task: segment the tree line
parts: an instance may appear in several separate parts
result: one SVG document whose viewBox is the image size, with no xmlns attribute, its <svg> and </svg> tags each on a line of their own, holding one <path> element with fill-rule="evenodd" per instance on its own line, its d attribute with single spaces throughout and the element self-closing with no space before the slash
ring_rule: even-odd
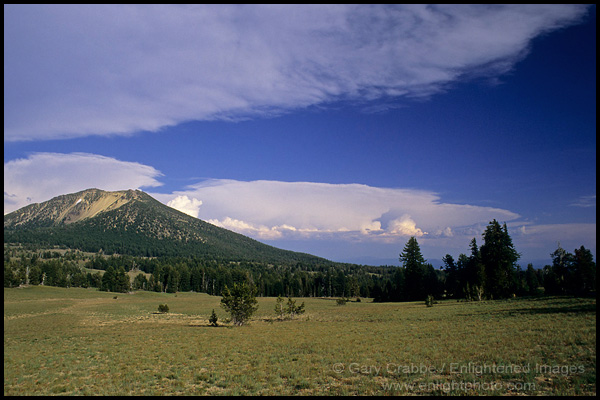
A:
<svg viewBox="0 0 600 400">
<path fill-rule="evenodd" d="M 529 296 L 541 294 L 540 287 L 547 295 L 575 295 L 580 296 L 595 295 L 596 287 L 596 266 L 591 251 L 582 246 L 571 254 L 560 247 L 551 254 L 553 263 L 537 271 L 530 263 L 525 271 L 516 263 L 521 256 L 515 249 L 505 223 L 501 226 L 495 219 L 489 223 L 483 235 L 483 244 L 479 247 L 475 238 L 470 241 L 470 255 L 460 254 L 456 260 L 448 253 L 443 258 L 444 267 L 441 275 L 423 258 L 416 237 L 410 238 L 399 257 L 403 267 L 395 271 L 380 292 L 375 295 L 375 301 L 407 301 L 424 300 L 429 296 L 471 300 L 498 299 L 516 296 Z"/>
<path fill-rule="evenodd" d="M 5 246 L 4 275 L 4 287 L 12 287 L 24 284 L 72 287 L 94 287 L 105 291 L 124 292 L 131 290 L 143 290 L 174 293 L 190 291 L 221 295 L 225 287 L 231 288 L 236 283 L 246 283 L 256 287 L 257 296 L 265 297 L 370 297 L 379 302 L 425 300 L 429 295 L 436 299 L 449 298 L 472 300 L 493 299 L 540 294 L 540 287 L 547 294 L 587 295 L 595 292 L 596 268 L 591 252 L 582 246 L 572 254 L 559 247 L 552 255 L 552 264 L 536 270 L 530 263 L 524 271 L 517 263 L 520 256 L 515 249 L 506 227 L 493 220 L 482 235 L 483 242 L 480 247 L 474 237 L 470 244 L 470 255 L 460 254 L 456 260 L 448 253 L 443 259 L 444 266 L 438 270 L 425 260 L 415 237 L 409 239 L 400 255 L 401 267 L 387 266 L 378 267 L 336 263 L 313 263 L 271 264 L 263 262 L 208 260 L 201 257 L 162 257 L 152 258 L 123 255 L 110 255 L 96 254 L 91 256 L 75 251 L 66 252 L 22 250 L 18 252 Z M 135 276 L 130 283 L 129 270 Z"/>
<path fill-rule="evenodd" d="M 220 295 L 226 286 L 231 287 L 235 283 L 247 282 L 257 287 L 257 296 L 314 297 L 369 297 L 374 287 L 380 285 L 379 281 L 396 267 L 378 267 L 331 263 L 317 264 L 306 264 L 299 262 L 292 264 L 268 264 L 264 262 L 208 260 L 198 257 L 166 257 L 150 258 L 121 255 L 106 256 L 98 253 L 92 256 L 76 251 L 69 251 L 63 254 L 55 251 L 35 251 L 31 248 L 18 250 L 5 248 L 4 273 L 5 288 L 25 284 L 70 287 L 93 287 L 110 291 L 144 290 L 169 293 L 192 291 Z M 128 273 L 134 276 L 130 286 L 125 285 L 124 277 Z"/>
</svg>

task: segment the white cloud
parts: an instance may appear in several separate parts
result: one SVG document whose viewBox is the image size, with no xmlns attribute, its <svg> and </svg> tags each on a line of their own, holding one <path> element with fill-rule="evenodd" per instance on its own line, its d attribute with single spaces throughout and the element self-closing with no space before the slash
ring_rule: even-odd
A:
<svg viewBox="0 0 600 400">
<path fill-rule="evenodd" d="M 259 239 L 268 240 L 272 240 L 281 239 L 283 236 L 283 232 L 288 231 L 294 232 L 298 230 L 291 226 L 287 225 L 268 227 L 264 225 L 256 225 L 246 222 L 228 217 L 227 217 L 222 220 L 214 219 L 209 219 L 207 222 L 211 223 L 217 226 L 243 234 L 247 236 L 251 236 Z"/>
<path fill-rule="evenodd" d="M 596 207 L 596 195 L 591 195 L 587 196 L 582 196 L 569 205 L 575 207 L 587 208 Z"/>
<path fill-rule="evenodd" d="M 46 201 L 56 196 L 92 188 L 96 188 L 110 191 L 154 187 L 162 185 L 156 178 L 163 175 L 152 167 L 133 162 L 120 161 L 116 159 L 88 153 L 73 153 L 69 154 L 53 153 L 35 153 L 26 158 L 10 161 L 4 164 L 4 214 L 11 212 L 28 204 Z"/>
<path fill-rule="evenodd" d="M 201 199 L 202 207 L 198 209 L 198 217 L 220 226 L 260 239 L 280 239 L 333 238 L 356 241 L 398 242 L 412 236 L 434 239 L 438 237 L 461 239 L 475 230 L 479 233 L 486 224 L 494 218 L 503 221 L 515 220 L 520 216 L 510 211 L 495 208 L 442 203 L 435 193 L 424 191 L 404 189 L 380 188 L 357 184 L 333 184 L 304 182 L 209 180 L 189 187 L 187 191 L 170 194 L 152 194 L 164 203 L 183 196 Z"/>
<path fill-rule="evenodd" d="M 481 245 L 481 235 L 490 220 L 506 221 L 516 249 L 536 258 L 545 258 L 555 249 L 558 241 L 568 252 L 582 245 L 596 253 L 596 224 L 537 224 L 521 220 L 519 215 L 508 210 L 480 206 L 442 203 L 438 195 L 432 192 L 409 189 L 381 188 L 357 184 L 334 184 L 303 182 L 208 180 L 171 194 L 149 194 L 164 203 L 214 224 L 261 240 L 270 241 L 275 245 L 286 243 L 286 247 L 340 260 L 353 256 L 394 258 L 410 236 L 417 236 L 423 251 L 433 258 L 440 258 L 447 253 L 457 255 L 468 251 L 468 243 L 474 236 Z M 24 159 L 14 160 L 4 164 L 4 214 L 34 202 L 41 202 L 62 194 L 71 193 L 94 187 L 105 190 L 118 190 L 156 187 L 162 184 L 157 180 L 162 174 L 151 166 L 85 153 L 60 154 L 55 153 L 35 153 Z"/>
<path fill-rule="evenodd" d="M 333 184 L 306 182 L 208 180 L 192 186 L 186 190 L 169 194 L 150 194 L 164 203 L 190 215 L 255 238 L 269 240 L 329 238 L 354 241 L 370 241 L 393 242 L 413 235 L 425 239 L 460 237 L 472 234 L 494 218 L 503 221 L 516 220 L 519 215 L 507 210 L 485 207 L 442 203 L 436 193 L 409 189 L 380 188 L 357 184 Z M 94 187 L 105 190 L 117 190 L 156 187 L 162 184 L 156 179 L 163 174 L 150 166 L 87 153 L 35 153 L 24 159 L 13 160 L 4 164 L 4 208 L 5 214 L 31 203 L 46 201 L 53 197 Z"/>
<path fill-rule="evenodd" d="M 405 214 L 401 217 L 390 222 L 389 233 L 393 235 L 407 236 L 411 236 L 420 237 L 426 235 L 427 233 L 416 227 L 415 221 L 410 218 L 410 216 Z"/>
<path fill-rule="evenodd" d="M 342 99 L 357 101 L 384 99 L 388 107 L 396 107 L 393 98 L 427 96 L 445 89 L 449 83 L 474 75 L 494 77 L 507 71 L 526 54 L 532 39 L 545 32 L 577 22 L 588 8 L 582 5 L 282 5 L 5 5 L 4 10 L 4 116 L 4 138 L 8 141 L 74 137 L 95 134 L 129 134 L 144 130 L 152 131 L 189 120 L 216 120 L 271 114 Z"/>
<path fill-rule="evenodd" d="M 178 196 L 167 203 L 168 206 L 176 209 L 189 215 L 197 218 L 198 216 L 199 209 L 203 202 L 195 198 L 191 198 L 191 199 L 187 196 Z"/>
</svg>

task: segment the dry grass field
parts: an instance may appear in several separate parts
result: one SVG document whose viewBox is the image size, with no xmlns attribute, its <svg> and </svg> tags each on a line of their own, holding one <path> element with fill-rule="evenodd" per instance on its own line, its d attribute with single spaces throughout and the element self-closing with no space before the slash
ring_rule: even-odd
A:
<svg viewBox="0 0 600 400">
<path fill-rule="evenodd" d="M 169 294 L 146 292 L 119 294 L 77 288 L 27 287 L 4 290 L 4 395 L 408 395 L 417 394 L 484 395 L 596 395 L 596 300 L 554 297 L 466 303 L 446 300 L 427 308 L 424 303 L 373 303 L 368 299 L 339 306 L 334 299 L 305 298 L 306 313 L 293 320 L 278 321 L 274 315 L 275 298 L 260 298 L 258 311 L 247 326 L 235 327 L 223 321 L 228 317 L 220 306 L 220 297 L 194 293 Z M 207 320 L 214 308 L 221 326 L 211 327 Z M 167 303 L 170 313 L 157 314 L 158 305 Z"/>
</svg>

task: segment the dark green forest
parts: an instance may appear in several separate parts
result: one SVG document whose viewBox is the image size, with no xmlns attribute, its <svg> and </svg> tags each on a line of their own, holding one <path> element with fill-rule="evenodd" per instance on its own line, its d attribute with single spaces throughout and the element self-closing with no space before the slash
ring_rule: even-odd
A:
<svg viewBox="0 0 600 400">
<path fill-rule="evenodd" d="M 4 287 L 12 287 L 23 285 L 45 285 L 67 287 L 90 287 L 113 292 L 127 292 L 131 290 L 143 290 L 174 293 L 191 291 L 219 295 L 225 287 L 244 282 L 254 285 L 259 296 L 371 298 L 378 302 L 401 301 L 422 301 L 429 295 L 437 299 L 449 298 L 469 300 L 495 299 L 545 294 L 558 295 L 596 296 L 596 266 L 591 251 L 582 246 L 571 254 L 559 246 L 552 254 L 552 264 L 536 270 L 530 263 L 525 269 L 517 264 L 519 257 L 505 226 L 494 220 L 485 229 L 480 247 L 474 237 L 469 246 L 470 254 L 459 254 L 456 260 L 449 253 L 443 258 L 444 266 L 437 270 L 424 259 L 416 237 L 410 237 L 399 256 L 402 266 L 371 266 L 337 263 L 315 257 L 300 255 L 299 259 L 286 259 L 279 263 L 245 259 L 233 260 L 211 254 L 193 254 L 148 256 L 148 250 L 141 250 L 141 255 L 108 254 L 103 250 L 90 254 L 85 246 L 78 250 L 69 249 L 39 250 L 42 243 L 16 244 L 5 244 L 4 257 Z M 135 276 L 130 284 L 128 272 Z"/>
</svg>

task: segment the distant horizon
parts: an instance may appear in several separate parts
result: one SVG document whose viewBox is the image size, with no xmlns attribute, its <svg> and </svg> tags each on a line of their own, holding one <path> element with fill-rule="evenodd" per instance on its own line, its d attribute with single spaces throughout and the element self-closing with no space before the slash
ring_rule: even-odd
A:
<svg viewBox="0 0 600 400">
<path fill-rule="evenodd" d="M 379 259 L 395 260 L 410 237 L 416 237 L 425 258 L 439 260 L 446 254 L 467 254 L 472 237 L 479 241 L 489 221 L 504 222 L 522 261 L 548 259 L 559 243 L 569 253 L 583 245 L 596 257 L 596 5 L 407 5 L 73 5 L 5 5 L 4 154 L 4 213 L 60 195 L 95 187 L 102 190 L 140 189 L 165 204 L 198 218 L 279 248 L 302 252 L 335 261 Z"/>
</svg>

